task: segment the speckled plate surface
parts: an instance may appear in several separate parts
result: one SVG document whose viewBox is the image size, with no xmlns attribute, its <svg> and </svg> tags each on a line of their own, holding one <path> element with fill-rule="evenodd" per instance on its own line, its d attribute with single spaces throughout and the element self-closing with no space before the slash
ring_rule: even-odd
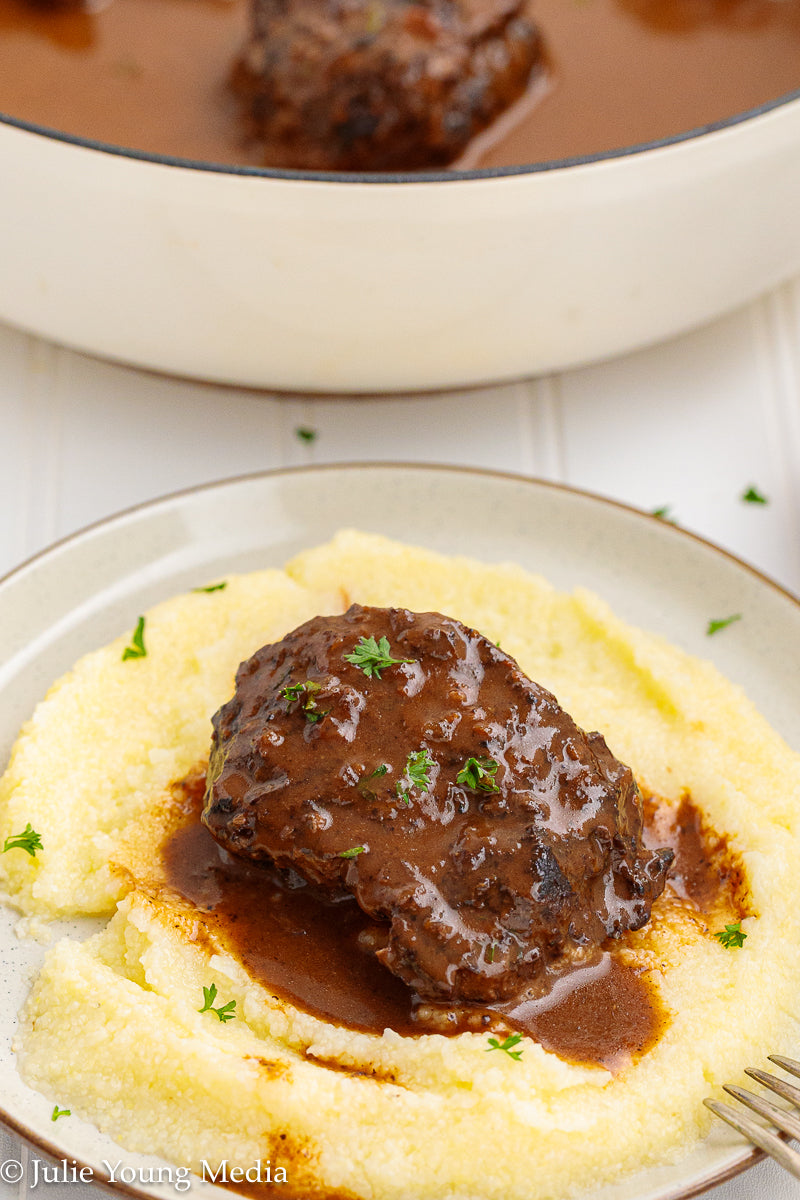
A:
<svg viewBox="0 0 800 1200">
<path fill-rule="evenodd" d="M 0 759 L 4 764 L 17 731 L 47 687 L 83 653 L 117 637 L 143 609 L 171 595 L 232 572 L 281 565 L 298 550 L 322 542 L 342 526 L 359 527 L 444 552 L 468 554 L 488 562 L 510 560 L 546 576 L 558 587 L 586 586 L 603 596 L 622 618 L 663 635 L 693 654 L 710 659 L 748 694 L 789 744 L 800 751 L 800 698 L 796 686 L 796 665 L 800 658 L 800 603 L 786 592 L 726 553 L 667 523 L 598 497 L 529 479 L 476 470 L 415 465 L 353 465 L 275 471 L 194 489 L 131 510 L 71 537 L 21 567 L 0 582 Z M 146 1183 L 147 1169 L 160 1161 L 125 1152 L 89 1124 L 73 1117 L 52 1123 L 53 1102 L 27 1089 L 18 1076 L 11 1047 L 18 1011 L 43 954 L 41 945 L 15 936 L 16 914 L 0 909 L 0 1119 L 43 1152 L 90 1169 L 82 1178 L 103 1182 L 115 1166 L 117 1186 L 141 1196 L 176 1196 L 174 1182 Z M 593 1200 L 686 1200 L 739 1170 L 755 1156 L 732 1131 L 718 1127 L 704 1143 L 678 1163 L 645 1172 L 592 1195 Z M 707 621 L 737 613 L 742 617 L 714 638 L 706 636 Z M 197 1181 L 191 1190 L 231 1194 Z M 63 932 L 81 933 L 88 923 L 62 925 Z"/>
</svg>

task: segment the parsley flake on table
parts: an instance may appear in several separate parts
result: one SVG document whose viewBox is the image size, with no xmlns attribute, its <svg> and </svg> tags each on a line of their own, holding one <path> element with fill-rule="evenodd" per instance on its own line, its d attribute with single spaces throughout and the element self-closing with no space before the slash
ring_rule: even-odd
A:
<svg viewBox="0 0 800 1200">
<path fill-rule="evenodd" d="M 431 784 L 430 772 L 435 765 L 434 760 L 430 758 L 428 750 L 424 748 L 416 752 L 411 752 L 408 756 L 403 778 L 396 783 L 396 792 L 405 805 L 410 805 L 411 801 L 409 792 L 412 787 L 419 787 L 427 790 Z"/>
<path fill-rule="evenodd" d="M 235 1015 L 236 1000 L 233 1000 L 217 1008 L 213 1008 L 213 1003 L 217 996 L 217 986 L 213 983 L 208 987 L 203 986 L 204 1004 L 197 1012 L 204 1013 L 208 1011 L 214 1012 L 222 1023 L 234 1019 Z"/>
<path fill-rule="evenodd" d="M 668 504 L 651 509 L 650 515 L 671 524 L 677 524 L 676 518 L 672 514 L 672 506 Z"/>
<path fill-rule="evenodd" d="M 122 662 L 131 659 L 142 658 L 148 655 L 144 642 L 145 617 L 140 615 L 130 643 L 123 651 L 122 656 Z"/>
<path fill-rule="evenodd" d="M 206 586 L 196 587 L 192 589 L 192 593 L 204 593 L 208 594 L 224 590 L 227 586 L 227 581 L 223 581 Z"/>
<path fill-rule="evenodd" d="M 709 619 L 705 635 L 710 636 L 727 627 L 733 623 L 742 619 L 742 614 L 738 613 L 725 618 L 715 619 Z"/>
<path fill-rule="evenodd" d="M 741 948 L 748 934 L 741 929 L 741 921 L 726 925 L 724 930 L 715 932 L 713 936 L 720 942 L 722 946 L 728 949 L 733 948 Z"/>
<path fill-rule="evenodd" d="M 367 677 L 381 679 L 381 671 L 391 666 L 417 661 L 412 659 L 397 659 L 392 657 L 388 640 L 384 635 L 378 640 L 371 634 L 369 637 L 362 636 L 352 652 L 343 656 L 346 661 L 354 665 L 364 672 Z"/>
<path fill-rule="evenodd" d="M 3 847 L 2 854 L 12 849 L 22 849 L 32 857 L 36 855 L 37 851 L 43 848 L 40 834 L 34 830 L 29 822 L 22 833 L 6 837 Z"/>
<path fill-rule="evenodd" d="M 494 759 L 487 757 L 479 758 L 469 757 L 457 775 L 456 782 L 472 790 L 491 792 L 500 791 L 494 778 L 499 765 Z"/>
<path fill-rule="evenodd" d="M 318 433 L 316 429 L 306 426 L 298 426 L 295 430 L 295 436 L 301 441 L 309 444 L 316 440 Z"/>
<path fill-rule="evenodd" d="M 769 503 L 768 498 L 758 491 L 754 485 L 750 485 L 741 495 L 740 499 L 746 503 L 764 505 Z"/>
<path fill-rule="evenodd" d="M 499 1050 L 503 1051 L 513 1059 L 520 1060 L 522 1056 L 522 1051 L 513 1049 L 522 1039 L 522 1035 L 518 1033 L 509 1035 L 502 1043 L 496 1037 L 490 1037 L 487 1052 L 494 1050 Z"/>
<path fill-rule="evenodd" d="M 56 1104 L 51 1115 L 51 1121 L 54 1122 L 61 1117 L 71 1115 L 71 1110 L 67 1109 L 60 1109 L 58 1105 Z"/>
</svg>

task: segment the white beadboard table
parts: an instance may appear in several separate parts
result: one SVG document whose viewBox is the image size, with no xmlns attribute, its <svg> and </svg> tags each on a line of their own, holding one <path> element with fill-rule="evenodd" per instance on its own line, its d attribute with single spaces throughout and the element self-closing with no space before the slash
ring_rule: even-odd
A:
<svg viewBox="0 0 800 1200">
<path fill-rule="evenodd" d="M 306 462 L 392 460 L 473 465 L 524 473 L 584 488 L 650 510 L 666 505 L 678 523 L 732 551 L 800 595 L 800 279 L 700 330 L 620 360 L 532 380 L 454 394 L 369 398 L 294 398 L 164 378 L 85 357 L 0 326 L 0 423 L 4 464 L 0 478 L 0 574 L 52 541 L 127 506 L 181 488 L 252 471 Z M 800 1185 L 767 1161 L 708 1193 L 709 1200 L 800 1200 Z M 98 1194 L 91 1184 L 39 1184 L 49 1200 L 90 1200 Z M 27 1169 L 29 1151 L 0 1129 L 0 1160 L 19 1159 Z M 0 1183 L 0 1200 L 28 1200 L 25 1175 L 19 1185 Z M 766 505 L 743 502 L 742 493 L 752 485 L 769 500 Z M 297 437 L 301 426 L 317 432 L 312 441 Z"/>
</svg>

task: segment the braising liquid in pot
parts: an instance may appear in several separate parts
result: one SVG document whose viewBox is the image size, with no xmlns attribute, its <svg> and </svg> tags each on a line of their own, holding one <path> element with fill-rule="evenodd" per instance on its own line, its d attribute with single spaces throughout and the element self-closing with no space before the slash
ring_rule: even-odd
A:
<svg viewBox="0 0 800 1200">
<path fill-rule="evenodd" d="M 470 147 L 456 165 L 470 167 L 516 165 L 603 152 L 671 136 L 731 117 L 800 88 L 800 0 L 534 0 L 531 10 L 544 35 L 548 61 L 546 78 Z M 246 36 L 246 0 L 113 0 L 93 14 L 48 5 L 44 0 L 0 0 L 0 113 L 66 133 L 147 152 L 223 164 L 281 166 L 248 138 L 228 83 L 231 65 Z"/>
</svg>

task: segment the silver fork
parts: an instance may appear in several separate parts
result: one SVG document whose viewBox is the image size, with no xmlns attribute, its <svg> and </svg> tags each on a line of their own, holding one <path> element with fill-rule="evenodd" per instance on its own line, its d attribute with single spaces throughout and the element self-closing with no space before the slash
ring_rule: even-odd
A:
<svg viewBox="0 0 800 1200">
<path fill-rule="evenodd" d="M 800 1153 L 788 1146 L 776 1133 L 729 1105 L 705 1098 L 704 1104 L 721 1118 L 769 1155 L 794 1176 L 800 1179 Z M 745 1089 L 732 1085 L 724 1085 L 724 1090 L 751 1110 L 763 1117 L 789 1137 L 800 1140 L 800 1116 Z M 800 1088 L 757 1068 L 746 1068 L 745 1073 L 781 1097 L 800 1109 Z M 800 1062 L 778 1055 L 769 1055 L 769 1060 L 791 1075 L 800 1078 Z"/>
</svg>

